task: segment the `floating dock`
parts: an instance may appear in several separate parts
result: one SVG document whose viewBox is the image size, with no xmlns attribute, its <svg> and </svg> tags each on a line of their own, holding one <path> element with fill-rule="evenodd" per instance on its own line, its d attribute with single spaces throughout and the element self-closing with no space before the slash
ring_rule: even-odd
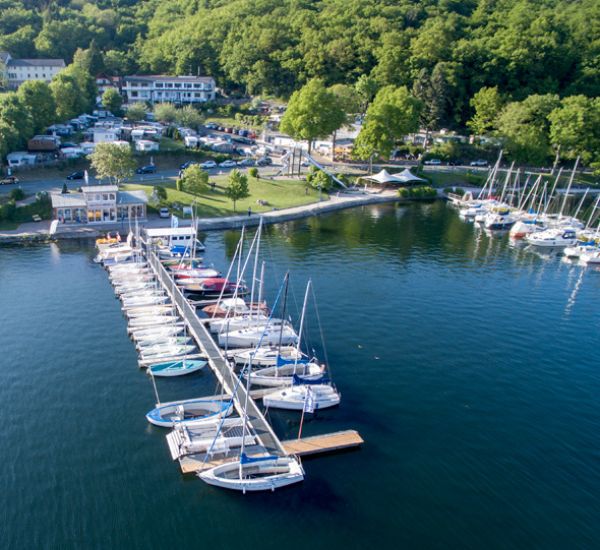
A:
<svg viewBox="0 0 600 550">
<path fill-rule="evenodd" d="M 189 335 L 193 337 L 202 353 L 221 385 L 224 396 L 233 397 L 233 404 L 238 414 L 243 417 L 245 408 L 248 419 L 248 426 L 255 442 L 246 449 L 252 455 L 270 454 L 306 456 L 338 451 L 360 447 L 365 442 L 356 430 L 349 430 L 281 442 L 253 399 L 260 399 L 275 388 L 271 388 L 251 390 L 247 398 L 246 387 L 235 372 L 232 364 L 226 356 L 225 352 L 218 347 L 207 328 L 206 320 L 198 318 L 193 304 L 191 305 L 154 252 L 148 248 L 146 252 L 148 263 L 170 298 L 172 303 L 187 326 Z M 238 458 L 237 451 L 232 449 L 217 456 L 204 453 L 182 456 L 178 460 L 183 474 L 201 471 Z M 169 442 L 170 448 L 178 443 L 174 440 Z M 171 448 L 172 455 L 178 450 Z"/>
</svg>

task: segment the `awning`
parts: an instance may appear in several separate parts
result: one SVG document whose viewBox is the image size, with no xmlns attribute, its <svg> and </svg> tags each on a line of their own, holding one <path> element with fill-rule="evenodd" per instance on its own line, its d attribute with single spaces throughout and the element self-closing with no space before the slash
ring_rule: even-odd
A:
<svg viewBox="0 0 600 550">
<path fill-rule="evenodd" d="M 390 174 L 387 170 L 383 169 L 377 174 L 369 176 L 363 176 L 358 179 L 363 179 L 382 184 L 391 183 L 427 182 L 426 180 L 418 177 L 411 173 L 409 169 L 407 168 L 397 174 Z"/>
</svg>

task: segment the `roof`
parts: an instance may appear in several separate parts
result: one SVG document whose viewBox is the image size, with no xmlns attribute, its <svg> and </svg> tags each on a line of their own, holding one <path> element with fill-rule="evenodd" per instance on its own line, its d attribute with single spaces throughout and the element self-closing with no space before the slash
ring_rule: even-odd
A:
<svg viewBox="0 0 600 550">
<path fill-rule="evenodd" d="M 160 81 L 167 82 L 171 81 L 186 82 L 210 83 L 214 82 L 214 78 L 206 76 L 180 76 L 158 75 L 132 75 L 124 77 L 124 82 L 133 81 L 138 81 L 151 82 Z"/>
<path fill-rule="evenodd" d="M 82 186 L 81 188 L 83 193 L 106 192 L 118 192 L 118 185 L 89 185 L 87 186 Z"/>
<path fill-rule="evenodd" d="M 407 183 L 413 181 L 420 181 L 424 182 L 425 180 L 416 176 L 411 173 L 409 169 L 405 169 L 401 172 L 397 174 L 392 174 L 388 173 L 386 169 L 382 169 L 379 173 L 369 176 L 364 176 L 361 178 L 377 182 L 382 184 L 389 183 Z"/>
<path fill-rule="evenodd" d="M 46 67 L 50 66 L 57 67 L 66 67 L 64 59 L 10 59 L 8 63 L 9 66 L 29 66 L 38 67 L 42 66 Z"/>
<path fill-rule="evenodd" d="M 147 237 L 154 238 L 160 237 L 179 236 L 188 236 L 196 234 L 196 229 L 192 226 L 187 226 L 185 227 L 179 227 L 175 228 L 171 227 L 163 228 L 146 228 L 146 233 Z"/>
<path fill-rule="evenodd" d="M 86 203 L 82 193 L 78 193 L 58 194 L 51 194 L 52 208 L 86 208 Z"/>
<path fill-rule="evenodd" d="M 123 205 L 138 204 L 142 203 L 145 204 L 149 201 L 145 192 L 141 190 L 135 190 L 133 191 L 119 191 L 117 194 L 117 205 Z"/>
</svg>

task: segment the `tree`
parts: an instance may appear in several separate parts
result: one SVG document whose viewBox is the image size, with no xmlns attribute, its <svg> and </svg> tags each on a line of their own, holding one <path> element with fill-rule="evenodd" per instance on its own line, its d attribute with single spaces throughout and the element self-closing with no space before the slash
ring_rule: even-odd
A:
<svg viewBox="0 0 600 550">
<path fill-rule="evenodd" d="M 204 118 L 192 105 L 187 105 L 182 108 L 176 111 L 176 118 L 179 124 L 185 127 L 188 127 L 196 130 L 203 124 Z"/>
<path fill-rule="evenodd" d="M 21 84 L 17 91 L 17 95 L 21 103 L 27 110 L 31 118 L 34 132 L 39 132 L 51 124 L 56 121 L 56 103 L 49 85 L 45 82 L 37 80 L 30 80 Z"/>
<path fill-rule="evenodd" d="M 153 192 L 159 200 L 167 200 L 167 192 L 165 188 L 161 186 L 154 186 L 153 188 Z"/>
<path fill-rule="evenodd" d="M 550 123 L 550 142 L 556 146 L 560 146 L 561 153 L 564 157 L 572 159 L 579 155 L 585 165 L 600 161 L 600 98 L 588 98 L 582 95 L 563 98 L 559 107 L 555 108 L 548 116 Z"/>
<path fill-rule="evenodd" d="M 145 104 L 141 103 L 135 103 L 129 106 L 128 106 L 127 110 L 125 114 L 128 119 L 134 122 L 138 122 L 144 120 L 146 116 L 146 108 Z"/>
<path fill-rule="evenodd" d="M 508 103 L 499 116 L 498 121 L 498 132 L 504 139 L 506 148 L 513 159 L 520 162 L 527 162 L 535 164 L 542 164 L 546 162 L 551 153 L 549 132 L 550 124 L 548 117 L 553 110 L 560 105 L 558 96 L 550 94 L 544 95 L 531 95 L 521 102 Z"/>
<path fill-rule="evenodd" d="M 56 118 L 59 120 L 68 120 L 82 114 L 85 110 L 87 103 L 83 96 L 76 79 L 71 75 L 67 73 L 66 69 L 56 75 L 50 84 L 50 88 L 52 92 L 56 105 Z"/>
<path fill-rule="evenodd" d="M 21 138 L 17 129 L 12 124 L 5 122 L 0 116 L 0 157 L 3 158 L 9 153 L 17 149 L 21 142 Z"/>
<path fill-rule="evenodd" d="M 257 167 L 251 167 L 248 171 L 249 175 L 254 178 L 258 180 L 259 178 L 259 171 Z"/>
<path fill-rule="evenodd" d="M 233 201 L 234 213 L 236 210 L 236 201 L 249 197 L 250 195 L 247 176 L 243 174 L 235 168 L 229 175 L 229 181 L 225 191 L 226 196 Z"/>
<path fill-rule="evenodd" d="M 355 83 L 355 89 L 361 101 L 361 113 L 366 113 L 368 106 L 375 96 L 377 92 L 378 86 L 376 79 L 370 77 L 365 74 L 362 74 Z"/>
<path fill-rule="evenodd" d="M 329 190 L 333 186 L 333 182 L 332 178 L 323 171 L 311 166 L 306 178 L 307 183 L 313 188 L 325 191 Z"/>
<path fill-rule="evenodd" d="M 197 164 L 193 164 L 184 170 L 181 178 L 183 190 L 186 192 L 196 195 L 206 192 L 208 188 L 209 174 L 198 165 Z"/>
<path fill-rule="evenodd" d="M 168 103 L 159 103 L 154 106 L 153 110 L 156 120 L 167 123 L 174 123 L 177 119 L 177 111 L 176 107 L 172 104 Z"/>
<path fill-rule="evenodd" d="M 302 89 L 292 94 L 286 111 L 280 123 L 280 130 L 296 139 L 307 140 L 309 153 L 310 154 L 313 140 L 319 137 L 326 137 L 339 128 L 344 123 L 346 115 L 340 107 L 334 95 L 325 88 L 322 80 L 312 79 Z"/>
<path fill-rule="evenodd" d="M 33 122 L 30 114 L 26 106 L 19 100 L 19 96 L 13 92 L 0 94 L 0 123 L 13 128 L 15 133 L 10 132 L 9 139 L 17 146 L 25 142 L 33 134 Z"/>
<path fill-rule="evenodd" d="M 80 91 L 81 96 L 80 100 L 82 104 L 82 108 L 80 112 L 85 112 L 90 111 L 94 108 L 98 91 L 95 82 L 95 78 L 90 71 L 89 67 L 92 62 L 85 50 L 78 48 L 74 55 L 73 62 L 61 73 L 65 73 L 73 77 Z"/>
<path fill-rule="evenodd" d="M 483 87 L 471 98 L 470 103 L 475 112 L 472 117 L 467 123 L 470 129 L 477 135 L 484 135 L 491 132 L 495 128 L 497 119 L 499 114 L 502 109 L 504 101 L 497 87 Z"/>
<path fill-rule="evenodd" d="M 335 84 L 328 89 L 335 97 L 339 106 L 345 114 L 357 114 L 360 110 L 361 98 L 355 88 L 346 84 Z"/>
<path fill-rule="evenodd" d="M 120 114 L 123 100 L 121 95 L 116 88 L 110 88 L 106 89 L 102 97 L 102 103 L 103 107 L 112 113 L 117 116 Z"/>
<path fill-rule="evenodd" d="M 376 154 L 389 157 L 396 141 L 405 135 L 418 129 L 420 112 L 422 107 L 421 102 L 409 93 L 408 89 L 404 86 L 396 88 L 392 86 L 386 86 L 379 91 L 367 111 L 365 121 L 354 145 L 353 153 L 357 158 L 365 160 Z"/>
<path fill-rule="evenodd" d="M 136 163 L 133 157 L 132 151 L 129 145 L 124 145 L 112 143 L 98 143 L 94 151 L 89 157 L 91 161 L 91 165 L 96 171 L 97 175 L 101 178 L 107 177 L 111 181 L 117 185 L 122 182 L 125 178 L 133 175 Z"/>
</svg>

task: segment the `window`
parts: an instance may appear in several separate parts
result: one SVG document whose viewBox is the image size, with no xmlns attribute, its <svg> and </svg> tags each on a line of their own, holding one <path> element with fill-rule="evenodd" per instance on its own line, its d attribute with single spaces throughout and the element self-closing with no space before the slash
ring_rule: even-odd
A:
<svg viewBox="0 0 600 550">
<path fill-rule="evenodd" d="M 175 83 L 174 86 L 176 88 L 181 88 L 181 84 L 179 83 Z"/>
<path fill-rule="evenodd" d="M 163 84 L 161 83 L 155 83 L 155 87 L 158 88 L 162 88 L 163 86 Z"/>
<path fill-rule="evenodd" d="M 103 197 L 103 201 L 108 201 L 108 194 L 103 194 L 102 199 Z"/>
<path fill-rule="evenodd" d="M 190 89 L 188 88 L 192 88 L 192 84 L 188 83 L 187 82 L 184 86 L 184 87 Z"/>
<path fill-rule="evenodd" d="M 110 195 L 110 200 L 115 200 L 115 195 L 116 194 L 112 193 Z"/>
<path fill-rule="evenodd" d="M 202 96 L 201 95 L 199 92 L 195 92 L 194 95 L 194 97 L 198 98 Z"/>
<path fill-rule="evenodd" d="M 138 95 L 138 92 L 136 91 L 132 91 L 131 94 L 132 97 L 136 97 L 137 99 Z"/>
<path fill-rule="evenodd" d="M 98 201 L 100 200 L 100 195 L 98 194 L 95 195 L 95 200 Z"/>
<path fill-rule="evenodd" d="M 193 86 L 194 88 L 199 89 L 201 88 L 201 84 L 195 83 Z"/>
</svg>

